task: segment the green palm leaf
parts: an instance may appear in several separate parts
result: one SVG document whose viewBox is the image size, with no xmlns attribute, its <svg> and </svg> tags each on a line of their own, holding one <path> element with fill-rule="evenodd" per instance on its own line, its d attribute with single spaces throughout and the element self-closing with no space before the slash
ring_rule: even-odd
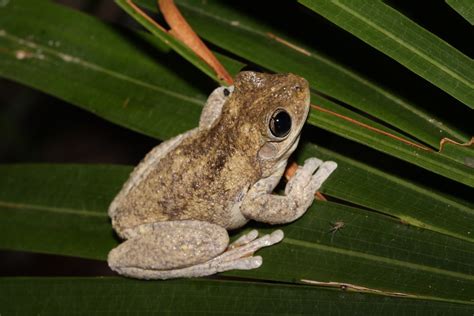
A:
<svg viewBox="0 0 474 316">
<path fill-rule="evenodd" d="M 300 0 L 300 2 L 329 19 L 333 22 L 389 56 L 467 105 L 472 109 L 474 105 L 474 70 L 472 60 L 438 37 L 418 25 L 388 5 L 380 1 L 337 1 Z"/>
<path fill-rule="evenodd" d="M 150 311 L 192 313 L 306 313 L 339 311 L 350 313 L 385 312 L 407 314 L 426 312 L 449 313 L 467 313 L 472 309 L 474 244 L 473 239 L 474 208 L 469 192 L 474 180 L 467 158 L 472 157 L 472 148 L 447 145 L 442 153 L 426 152 L 400 141 L 395 136 L 418 145 L 436 148 L 442 136 L 463 142 L 470 140 L 469 129 L 452 121 L 430 120 L 432 112 L 409 100 L 404 100 L 378 83 L 321 54 L 311 46 L 282 33 L 282 27 L 266 24 L 245 10 L 238 10 L 223 2 L 179 0 L 178 4 L 200 35 L 225 51 L 218 56 L 233 75 L 248 61 L 271 71 L 294 72 L 307 77 L 313 90 L 312 102 L 339 115 L 313 110 L 295 159 L 300 163 L 309 156 L 335 160 L 340 167 L 321 189 L 333 202 L 316 202 L 303 218 L 282 228 L 287 236 L 282 243 L 260 252 L 264 259 L 263 268 L 250 271 L 231 271 L 219 276 L 220 280 L 184 280 L 165 282 L 141 282 L 119 278 L 5 278 L 0 281 L 0 312 L 44 313 L 66 313 L 72 309 L 88 314 Z M 164 140 L 195 126 L 203 103 L 214 86 L 213 73 L 178 42 L 171 45 L 191 63 L 185 62 L 158 38 L 105 23 L 48 1 L 14 0 L 0 7 L 0 75 L 58 97 L 105 119 L 140 133 Z M 131 166 L 97 165 L 19 164 L 0 166 L 0 248 L 102 260 L 119 241 L 113 232 L 105 210 L 131 171 Z M 438 86 L 450 93 L 455 82 L 448 73 L 459 71 L 447 60 L 442 60 L 442 69 L 432 68 L 421 80 L 431 81 L 435 73 L 448 69 Z M 394 18 L 413 23 L 385 4 L 368 4 L 371 10 L 386 10 L 373 18 L 383 22 Z M 413 26 L 413 30 L 429 37 L 438 47 L 447 47 L 444 42 Z M 334 234 L 330 233 L 332 222 L 344 221 L 344 228 Z M 460 81 L 457 98 L 466 100 L 465 88 Z M 348 123 L 348 118 L 386 133 L 375 132 L 362 125 Z M 406 42 L 424 51 L 419 42 L 407 37 Z M 154 1 L 139 1 L 154 11 Z M 275 229 L 254 223 L 263 232 Z M 450 187 L 435 184 L 446 180 Z M 313 8 L 316 2 L 304 1 Z"/>
</svg>

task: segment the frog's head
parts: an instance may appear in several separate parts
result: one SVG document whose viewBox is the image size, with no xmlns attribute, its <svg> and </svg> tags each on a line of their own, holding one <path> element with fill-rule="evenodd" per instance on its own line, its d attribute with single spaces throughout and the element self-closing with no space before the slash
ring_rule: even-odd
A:
<svg viewBox="0 0 474 316">
<path fill-rule="evenodd" d="M 246 71 L 238 74 L 235 79 L 234 88 L 228 102 L 230 114 L 239 121 L 240 139 L 248 144 L 252 143 L 258 159 L 263 165 L 264 169 L 271 168 L 280 162 L 286 161 L 288 157 L 296 148 L 302 128 L 309 112 L 310 94 L 308 82 L 304 78 L 291 74 L 268 74 Z"/>
</svg>

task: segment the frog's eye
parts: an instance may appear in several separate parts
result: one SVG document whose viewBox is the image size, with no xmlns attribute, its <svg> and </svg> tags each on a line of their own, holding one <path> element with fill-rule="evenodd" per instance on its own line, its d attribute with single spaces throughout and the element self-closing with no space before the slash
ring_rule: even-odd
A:
<svg viewBox="0 0 474 316">
<path fill-rule="evenodd" d="M 290 115 L 284 110 L 282 109 L 277 109 L 272 115 L 269 122 L 269 128 L 273 136 L 278 138 L 282 138 L 286 136 L 287 136 L 291 129 L 291 124 L 292 124 Z"/>
<path fill-rule="evenodd" d="M 224 88 L 223 91 L 224 96 L 227 97 L 229 96 L 231 92 L 228 88 Z"/>
</svg>

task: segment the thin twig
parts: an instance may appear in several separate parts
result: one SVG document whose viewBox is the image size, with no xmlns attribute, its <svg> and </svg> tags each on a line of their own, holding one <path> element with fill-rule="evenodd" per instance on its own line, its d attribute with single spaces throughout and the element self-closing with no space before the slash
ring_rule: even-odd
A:
<svg viewBox="0 0 474 316">
<path fill-rule="evenodd" d="M 202 41 L 187 22 L 182 15 L 172 0 L 159 0 L 158 3 L 160 10 L 171 29 L 170 29 L 169 34 L 170 34 L 182 42 L 194 52 L 198 56 L 206 62 L 216 73 L 219 79 L 230 85 L 233 83 L 233 79 L 227 71 L 214 55 Z"/>
<path fill-rule="evenodd" d="M 458 146 L 465 147 L 469 147 L 473 145 L 474 143 L 474 137 L 472 137 L 469 142 L 464 143 L 460 143 L 452 140 L 448 138 L 444 138 L 440 141 L 439 152 L 441 152 L 442 151 L 444 146 L 448 143 Z"/>
</svg>

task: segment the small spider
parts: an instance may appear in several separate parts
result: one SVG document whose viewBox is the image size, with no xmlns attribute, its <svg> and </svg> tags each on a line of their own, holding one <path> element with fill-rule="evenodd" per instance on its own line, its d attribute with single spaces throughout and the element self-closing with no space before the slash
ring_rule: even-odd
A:
<svg viewBox="0 0 474 316">
<path fill-rule="evenodd" d="M 331 239 L 331 243 L 332 243 L 334 235 L 340 230 L 344 228 L 345 227 L 345 223 L 342 221 L 338 221 L 334 223 L 331 223 L 331 227 L 329 231 L 332 234 Z"/>
</svg>

